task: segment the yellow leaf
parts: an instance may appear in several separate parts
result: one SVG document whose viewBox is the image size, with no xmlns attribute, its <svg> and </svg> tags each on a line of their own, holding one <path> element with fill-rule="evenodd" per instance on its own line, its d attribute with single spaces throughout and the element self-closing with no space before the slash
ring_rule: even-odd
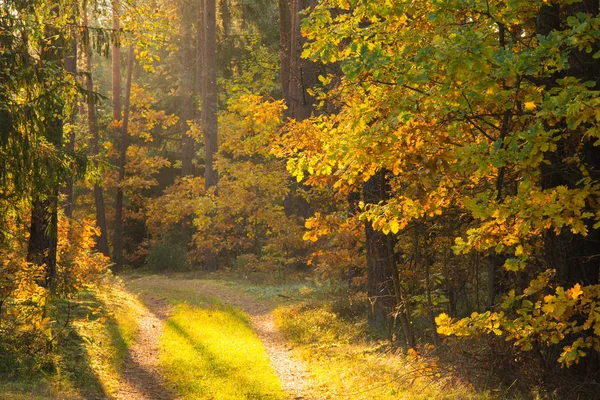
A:
<svg viewBox="0 0 600 400">
<path fill-rule="evenodd" d="M 389 222 L 390 230 L 390 231 L 395 234 L 399 231 L 400 227 L 400 225 L 398 221 L 397 220 L 393 220 Z"/>
<path fill-rule="evenodd" d="M 577 283 L 574 287 L 568 290 L 567 292 L 572 299 L 575 300 L 582 294 L 583 294 L 583 291 L 579 283 Z"/>
<path fill-rule="evenodd" d="M 531 101 L 524 103 L 524 109 L 527 111 L 535 110 L 536 106 L 535 102 Z"/>
</svg>

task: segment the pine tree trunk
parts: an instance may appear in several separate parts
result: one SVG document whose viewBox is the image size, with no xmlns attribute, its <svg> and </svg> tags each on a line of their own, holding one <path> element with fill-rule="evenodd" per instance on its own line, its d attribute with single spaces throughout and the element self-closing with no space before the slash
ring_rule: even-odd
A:
<svg viewBox="0 0 600 400">
<path fill-rule="evenodd" d="M 288 0 L 278 0 L 279 18 L 280 42 L 280 75 L 283 98 L 288 106 L 291 102 L 289 95 L 290 79 L 290 48 L 291 44 L 290 40 L 291 30 L 290 10 Z M 288 107 L 285 113 L 289 116 L 290 111 Z"/>
<path fill-rule="evenodd" d="M 194 139 L 189 135 L 190 127 L 188 121 L 194 120 L 195 115 L 195 111 L 193 92 L 194 94 L 194 57 L 192 43 L 192 19 L 193 15 L 190 1 L 182 1 L 180 4 L 181 22 L 181 41 L 180 45 L 181 59 L 180 84 L 179 90 L 181 103 L 180 114 L 180 119 L 182 135 L 181 140 L 182 168 L 181 175 L 186 176 L 194 175 L 194 168 L 193 161 L 195 152 L 194 149 Z"/>
<path fill-rule="evenodd" d="M 124 195 L 122 186 L 125 178 L 126 157 L 129 141 L 128 126 L 130 114 L 130 105 L 133 67 L 134 59 L 135 58 L 133 45 L 130 45 L 128 53 L 127 66 L 126 89 L 123 124 L 121 128 L 121 143 L 119 165 L 119 172 L 115 206 L 115 220 L 113 250 L 113 261 L 115 264 L 114 270 L 119 271 L 123 268 L 123 203 Z"/>
<path fill-rule="evenodd" d="M 217 114 L 218 110 L 217 87 L 217 57 L 216 16 L 216 0 L 204 0 L 204 40 L 203 53 L 204 59 L 202 73 L 203 78 L 202 119 L 205 148 L 205 188 L 208 189 L 217 185 L 218 181 L 218 175 L 213 163 L 218 150 L 218 125 Z M 218 259 L 217 254 L 213 253 L 207 256 L 206 265 L 206 270 L 213 271 L 218 269 Z"/>
<path fill-rule="evenodd" d="M 217 134 L 218 130 L 217 113 L 217 57 L 216 46 L 217 42 L 216 31 L 216 0 L 205 0 L 204 15 L 204 57 L 203 80 L 204 94 L 202 104 L 202 116 L 204 132 L 205 148 L 205 183 L 206 189 L 217 185 L 218 178 L 217 172 L 213 164 L 215 156 L 218 150 Z"/>
<path fill-rule="evenodd" d="M 75 77 L 77 76 L 77 39 L 76 30 L 72 29 L 72 35 L 69 52 L 65 60 L 65 71 Z M 68 177 L 64 190 L 65 200 L 63 205 L 63 209 L 65 217 L 71 219 L 73 215 L 73 177 Z M 73 154 L 75 150 L 75 133 L 73 128 L 69 133 L 69 141 L 67 149 L 69 152 Z M 71 114 L 69 122 L 71 126 L 74 126 L 77 107 L 74 106 Z"/>
<path fill-rule="evenodd" d="M 113 0 L 112 5 L 112 27 L 115 35 L 113 39 L 111 59 L 112 61 L 112 91 L 113 119 L 116 121 L 120 121 L 122 108 L 121 103 L 122 92 L 121 83 L 120 64 L 121 56 L 119 42 L 115 38 L 119 38 L 118 33 L 120 30 L 120 24 L 118 8 L 118 4 L 116 0 Z"/>
<path fill-rule="evenodd" d="M 37 178 L 38 190 L 32 193 L 31 214 L 27 261 L 39 265 L 45 265 L 45 280 L 43 284 L 51 290 L 55 288 L 57 272 L 58 224 L 58 205 L 59 183 L 56 176 L 47 177 L 43 174 Z M 64 39 L 53 25 L 47 25 L 45 37 L 56 38 L 52 43 L 41 42 L 41 61 L 50 64 L 59 64 L 64 61 Z M 53 113 L 46 115 L 43 134 L 47 140 L 56 150 L 60 150 L 63 144 L 63 124 L 62 117 Z M 57 98 L 56 103 L 52 105 L 54 110 L 64 109 L 64 103 Z M 59 9 L 56 5 L 53 10 L 54 15 L 58 15 Z M 41 169 L 38 164 L 37 168 Z"/>
<path fill-rule="evenodd" d="M 99 152 L 99 133 L 97 124 L 96 107 L 93 89 L 94 91 L 92 73 L 91 51 L 89 41 L 84 44 L 84 53 L 86 61 L 86 66 L 87 70 L 86 81 L 88 121 L 89 129 L 91 135 L 90 142 L 90 155 L 94 158 L 98 156 Z M 98 237 L 97 246 L 99 251 L 106 256 L 110 256 L 107 237 L 107 226 L 105 214 L 105 206 L 102 187 L 100 183 L 96 182 L 93 190 L 96 209 L 96 222 L 97 226 L 100 230 L 100 236 Z M 84 26 L 87 26 L 87 15 L 84 9 L 83 16 Z M 98 161 L 94 159 L 94 165 L 98 168 Z"/>
</svg>

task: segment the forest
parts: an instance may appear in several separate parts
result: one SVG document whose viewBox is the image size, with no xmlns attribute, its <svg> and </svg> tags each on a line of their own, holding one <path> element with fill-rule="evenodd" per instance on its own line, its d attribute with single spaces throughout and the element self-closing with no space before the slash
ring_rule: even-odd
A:
<svg viewBox="0 0 600 400">
<path fill-rule="evenodd" d="M 0 399 L 75 399 L 600 399 L 600 2 L 591 0 L 0 0 Z"/>
</svg>

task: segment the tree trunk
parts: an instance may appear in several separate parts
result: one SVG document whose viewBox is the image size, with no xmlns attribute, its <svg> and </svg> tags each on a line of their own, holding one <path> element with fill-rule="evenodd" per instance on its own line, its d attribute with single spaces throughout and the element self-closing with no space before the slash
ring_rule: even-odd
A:
<svg viewBox="0 0 600 400">
<path fill-rule="evenodd" d="M 112 100 L 113 108 L 113 120 L 117 121 L 121 121 L 121 104 L 122 90 L 121 86 L 120 63 L 121 56 L 120 51 L 120 44 L 118 40 L 120 38 L 118 33 L 120 30 L 120 22 L 118 8 L 118 4 L 116 0 L 112 0 L 112 26 L 114 33 L 112 45 L 112 92 L 113 96 Z"/>
<path fill-rule="evenodd" d="M 204 0 L 204 59 L 202 72 L 203 76 L 202 121 L 205 146 L 205 188 L 208 189 L 217 185 L 218 181 L 218 175 L 214 165 L 214 157 L 218 150 L 218 125 L 217 114 L 218 110 L 217 85 L 217 56 L 216 47 L 217 43 L 216 28 L 216 0 Z M 214 270 L 218 269 L 218 258 L 216 254 L 211 254 L 207 257 L 206 266 L 207 270 Z"/>
<path fill-rule="evenodd" d="M 194 175 L 194 167 L 193 163 L 195 151 L 194 150 L 194 139 L 189 135 L 190 127 L 188 122 L 194 119 L 195 115 L 194 96 L 194 58 L 192 42 L 192 21 L 193 15 L 191 2 L 183 0 L 180 4 L 181 37 L 180 48 L 181 59 L 180 82 L 179 90 L 181 103 L 180 114 L 181 130 L 182 134 L 181 141 L 182 166 L 181 175 L 186 176 Z"/>
<path fill-rule="evenodd" d="M 313 110 L 313 100 L 307 90 L 316 84 L 317 80 L 317 68 L 315 64 L 307 60 L 301 58 L 302 48 L 305 41 L 301 34 L 301 17 L 300 12 L 314 5 L 313 0 L 289 0 L 290 7 L 289 64 L 289 74 L 288 78 L 289 82 L 288 94 L 288 115 L 298 120 L 303 120 L 309 117 Z"/>
<path fill-rule="evenodd" d="M 119 172 L 115 206 L 115 220 L 113 250 L 113 261 L 115 265 L 114 269 L 119 272 L 123 266 L 123 201 L 124 195 L 122 186 L 125 178 L 126 156 L 129 142 L 128 127 L 130 112 L 130 106 L 132 79 L 133 64 L 135 58 L 133 45 L 130 45 L 128 53 L 127 66 L 126 91 L 124 110 L 124 118 L 122 127 L 119 166 Z"/>
<path fill-rule="evenodd" d="M 77 75 L 77 40 L 76 29 L 72 29 L 72 37 L 71 37 L 69 53 L 65 60 L 65 70 L 68 74 L 72 74 L 75 78 Z M 63 209 L 65 217 L 71 219 L 73 215 L 73 178 L 68 176 L 64 191 L 65 197 L 66 197 L 63 205 Z M 76 104 L 71 111 L 70 119 L 69 122 L 72 128 L 69 134 L 69 142 L 67 150 L 73 154 L 75 150 L 75 132 L 73 128 L 75 123 L 75 118 L 77 110 Z"/>
<path fill-rule="evenodd" d="M 31 263 L 45 266 L 45 280 L 44 285 L 48 288 L 53 288 L 55 284 L 57 269 L 57 226 L 58 222 L 57 211 L 57 205 L 58 191 L 44 199 L 36 197 L 32 203 L 27 260 Z"/>
<path fill-rule="evenodd" d="M 390 252 L 387 235 L 380 231 L 374 230 L 371 222 L 365 222 L 366 244 L 367 274 L 367 294 L 371 304 L 368 315 L 368 323 L 373 329 L 383 330 L 388 328 L 388 317 L 392 312 L 395 305 L 395 298 L 392 273 L 392 263 L 394 259 L 394 254 Z M 376 204 L 385 199 L 386 187 L 385 172 L 379 172 L 370 178 L 363 186 L 363 196 L 365 204 Z"/>
<path fill-rule="evenodd" d="M 221 44 L 221 52 L 220 57 L 222 68 L 223 77 L 227 79 L 231 78 L 233 75 L 232 63 L 234 51 L 234 43 L 231 39 L 231 15 L 230 11 L 229 0 L 219 0 L 219 6 L 221 17 L 221 21 L 223 29 L 223 40 Z"/>
<path fill-rule="evenodd" d="M 86 61 L 87 74 L 86 77 L 86 88 L 88 119 L 89 130 L 91 135 L 90 142 L 90 154 L 93 158 L 97 157 L 99 152 L 99 133 L 97 123 L 96 110 L 92 73 L 91 50 L 88 40 L 84 45 L 84 53 Z M 105 208 L 102 185 L 96 181 L 93 191 L 96 209 L 96 222 L 97 226 L 100 230 L 100 235 L 98 238 L 97 246 L 99 251 L 106 256 L 109 256 L 109 252 L 107 236 L 107 227 L 105 213 Z M 84 26 L 87 26 L 87 13 L 83 9 L 83 18 Z M 94 165 L 98 168 L 98 160 L 94 159 Z"/>
<path fill-rule="evenodd" d="M 202 104 L 202 115 L 205 145 L 205 186 L 207 189 L 217 184 L 218 178 L 217 172 L 213 164 L 215 156 L 218 150 L 217 134 L 218 130 L 217 113 L 217 57 L 216 46 L 217 42 L 216 31 L 216 0 L 205 0 L 204 5 L 204 57 L 203 80 L 204 94 Z"/>
<path fill-rule="evenodd" d="M 54 176 L 50 173 L 49 177 L 42 173 L 38 178 L 38 189 L 32 193 L 30 232 L 28 247 L 27 261 L 39 265 L 45 265 L 45 279 L 43 284 L 52 291 L 55 287 L 57 271 L 58 217 L 58 199 L 59 187 L 58 176 Z M 50 43 L 41 40 L 41 62 L 51 64 L 59 64 L 64 61 L 64 39 L 53 25 L 46 25 L 45 38 L 56 38 Z M 62 117 L 53 112 L 46 115 L 43 134 L 47 141 L 58 150 L 62 148 L 63 134 L 63 124 Z M 61 110 L 65 107 L 61 99 L 56 99 L 55 103 L 51 105 L 53 110 Z M 59 14 L 59 9 L 56 5 L 52 11 L 55 15 Z"/>
<path fill-rule="evenodd" d="M 552 231 L 546 234 L 545 245 L 547 267 L 556 269 L 558 278 L 562 285 L 571 286 L 577 283 L 584 285 L 599 284 L 598 251 L 598 243 L 600 243 L 600 231 L 589 224 L 587 237 L 572 234 L 568 228 L 563 228 L 559 235 Z M 586 138 L 583 131 L 574 131 L 557 143 L 557 150 L 547 156 L 549 163 L 542 166 L 542 188 L 546 189 L 562 186 L 576 188 L 583 177 L 581 171 L 568 163 L 567 158 L 573 156 L 573 152 L 577 151 L 594 179 L 600 179 L 600 150 L 591 138 Z M 577 3 L 563 6 L 555 5 L 542 7 L 538 16 L 538 33 L 546 36 L 554 30 L 561 30 L 561 21 L 580 12 L 590 13 L 596 16 L 599 12 L 599 3 L 595 0 L 584 0 Z M 553 76 L 546 86 L 547 91 L 558 84 L 556 80 L 570 76 L 586 81 L 600 82 L 600 69 L 597 61 L 592 55 L 600 49 L 597 44 L 589 53 L 572 48 L 569 54 L 569 69 Z M 566 124 L 561 122 L 554 127 L 566 131 Z M 577 143 L 582 143 L 581 148 L 575 149 Z M 593 203 L 595 199 L 590 199 L 588 204 Z"/>
<path fill-rule="evenodd" d="M 290 48 L 291 44 L 290 40 L 291 30 L 291 21 L 289 4 L 287 0 L 278 0 L 279 18 L 280 42 L 280 75 L 283 98 L 287 105 L 292 104 L 289 96 L 290 78 Z M 290 111 L 288 107 L 285 113 L 289 116 Z"/>
</svg>

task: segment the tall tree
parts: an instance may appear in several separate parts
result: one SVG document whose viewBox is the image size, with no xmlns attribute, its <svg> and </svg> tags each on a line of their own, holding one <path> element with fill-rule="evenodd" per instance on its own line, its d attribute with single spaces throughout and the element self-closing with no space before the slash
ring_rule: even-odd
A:
<svg viewBox="0 0 600 400">
<path fill-rule="evenodd" d="M 205 185 L 207 189 L 217 185 L 218 175 L 214 165 L 214 157 L 218 150 L 218 144 L 217 139 L 218 129 L 217 110 L 218 112 L 217 83 L 217 46 L 216 23 L 216 0 L 204 0 L 204 56 L 202 72 L 203 76 L 202 118 L 205 147 Z"/>
<path fill-rule="evenodd" d="M 92 52 L 89 37 L 88 40 L 84 40 L 84 54 L 86 69 L 87 69 L 85 81 L 89 131 L 91 136 L 89 144 L 90 148 L 90 155 L 94 160 L 94 164 L 97 169 L 99 164 L 97 158 L 99 151 L 99 134 L 96 110 L 96 96 L 94 91 L 94 87 L 92 73 Z M 108 238 L 103 189 L 100 181 L 95 180 L 93 191 L 96 210 L 96 220 L 97 226 L 100 230 L 100 235 L 97 242 L 98 250 L 106 256 L 109 256 Z M 84 27 L 88 26 L 87 10 L 84 8 L 82 12 L 83 23 Z"/>
<path fill-rule="evenodd" d="M 290 83 L 290 68 L 291 46 L 291 20 L 289 2 L 286 0 L 278 0 L 279 21 L 280 39 L 280 76 L 283 98 L 287 104 L 291 104 L 291 100 L 289 95 Z M 288 108 L 285 113 L 289 115 L 290 109 Z"/>
<path fill-rule="evenodd" d="M 57 270 L 58 223 L 58 202 L 59 186 L 58 177 L 53 173 L 55 169 L 50 159 L 45 160 L 37 158 L 34 170 L 36 186 L 32 196 L 31 214 L 27 260 L 38 265 L 45 265 L 45 287 L 54 288 Z M 51 78 L 47 71 L 57 71 L 53 69 L 58 65 L 62 66 L 65 59 L 65 41 L 64 34 L 53 24 L 46 24 L 44 31 L 44 36 L 39 43 L 41 48 L 40 55 L 41 64 L 48 66 L 45 77 L 49 84 L 45 95 L 46 101 L 39 104 L 44 115 L 41 122 L 41 135 L 55 150 L 60 151 L 63 144 L 63 126 L 64 100 L 58 90 L 52 91 Z M 60 14 L 60 7 L 56 4 L 51 4 L 50 11 L 52 18 L 58 19 Z"/>
<path fill-rule="evenodd" d="M 117 0 L 112 0 L 112 29 L 113 31 L 111 48 L 112 50 L 111 54 L 112 68 L 112 89 L 113 121 L 121 121 L 121 114 L 122 110 L 121 101 L 122 94 L 120 64 L 121 60 L 120 43 L 120 22 L 119 5 Z"/>
<path fill-rule="evenodd" d="M 122 96 L 120 62 L 121 62 L 120 39 L 120 24 L 119 5 L 117 1 L 113 0 L 112 5 L 112 24 L 113 34 L 111 47 L 112 83 L 112 113 L 114 122 L 120 122 L 122 114 L 121 98 Z M 115 269 L 118 270 L 122 268 L 122 246 L 122 226 L 123 196 L 122 185 L 126 160 L 123 154 L 126 150 L 127 145 L 126 140 L 127 133 L 123 127 L 121 127 L 122 132 L 120 145 L 119 174 L 115 199 L 115 216 L 112 260 L 115 265 Z"/>
<path fill-rule="evenodd" d="M 202 75 L 202 122 L 205 150 L 205 189 L 216 187 L 218 182 L 218 176 L 217 171 L 214 165 L 214 158 L 218 151 L 218 121 L 217 116 L 218 108 L 217 85 L 217 43 L 216 20 L 216 0 L 204 0 L 204 33 Z M 218 259 L 216 253 L 208 255 L 206 262 L 206 269 L 215 271 L 218 267 Z"/>
<path fill-rule="evenodd" d="M 129 134 L 128 129 L 130 114 L 131 92 L 133 68 L 135 55 L 133 44 L 130 44 L 128 52 L 127 64 L 126 87 L 123 123 L 121 127 L 121 142 L 119 162 L 119 171 L 117 188 L 115 206 L 115 219 L 113 249 L 113 261 L 115 264 L 115 270 L 121 270 L 123 266 L 123 202 L 124 198 L 123 187 L 123 183 L 125 179 L 125 168 L 127 160 L 127 151 L 129 143 Z"/>
<path fill-rule="evenodd" d="M 194 14 L 192 5 L 193 1 L 183 0 L 180 3 L 180 47 L 181 63 L 179 89 L 180 101 L 180 119 L 182 136 L 181 137 L 181 151 L 182 165 L 181 176 L 187 176 L 194 175 L 194 163 L 193 165 L 195 151 L 194 146 L 194 140 L 190 135 L 190 130 L 189 121 L 193 120 L 195 116 L 195 101 L 194 97 L 195 87 L 195 71 L 194 42 L 192 32 Z"/>
<path fill-rule="evenodd" d="M 68 45 L 69 47 L 65 62 L 65 72 L 76 78 L 77 74 L 78 35 L 77 34 L 77 29 L 74 27 L 76 19 L 75 12 L 78 8 L 77 2 L 75 0 L 72 5 L 71 20 L 73 26 L 70 30 L 70 35 Z M 64 190 L 66 198 L 64 202 L 64 213 L 67 218 L 72 218 L 73 214 L 73 177 L 71 176 L 67 178 L 66 186 Z M 67 148 L 69 152 L 74 153 L 75 149 L 75 132 L 74 127 L 77 108 L 76 104 L 74 104 L 73 109 L 69 112 L 70 118 L 71 131 L 69 133 L 69 142 Z"/>
</svg>

